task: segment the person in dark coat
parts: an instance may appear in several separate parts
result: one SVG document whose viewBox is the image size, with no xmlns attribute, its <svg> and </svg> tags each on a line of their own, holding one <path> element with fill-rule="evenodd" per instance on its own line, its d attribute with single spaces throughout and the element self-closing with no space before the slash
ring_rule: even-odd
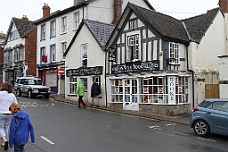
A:
<svg viewBox="0 0 228 152">
<path fill-rule="evenodd" d="M 95 105 L 94 104 L 94 101 L 96 97 L 97 103 L 97 108 L 99 105 L 99 95 L 101 92 L 99 85 L 95 82 L 94 82 L 91 88 L 91 92 L 92 102 L 91 106 Z"/>
</svg>

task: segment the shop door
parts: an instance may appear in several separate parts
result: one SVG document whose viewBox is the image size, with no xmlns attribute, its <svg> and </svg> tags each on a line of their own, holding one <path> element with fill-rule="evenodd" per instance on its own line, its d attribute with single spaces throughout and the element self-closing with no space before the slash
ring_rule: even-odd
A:
<svg viewBox="0 0 228 152">
<path fill-rule="evenodd" d="M 138 101 L 139 97 L 139 87 L 138 82 L 140 82 L 136 79 L 126 79 L 122 80 L 124 81 L 124 95 L 123 108 L 124 110 L 128 110 L 139 111 L 139 105 Z"/>
</svg>

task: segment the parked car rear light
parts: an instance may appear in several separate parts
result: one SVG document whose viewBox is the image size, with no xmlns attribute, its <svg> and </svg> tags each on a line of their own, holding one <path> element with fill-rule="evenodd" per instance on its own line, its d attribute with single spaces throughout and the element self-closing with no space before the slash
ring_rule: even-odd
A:
<svg viewBox="0 0 228 152">
<path fill-rule="evenodd" d="M 197 106 L 196 106 L 192 108 L 192 112 L 197 111 L 199 110 Z"/>
</svg>

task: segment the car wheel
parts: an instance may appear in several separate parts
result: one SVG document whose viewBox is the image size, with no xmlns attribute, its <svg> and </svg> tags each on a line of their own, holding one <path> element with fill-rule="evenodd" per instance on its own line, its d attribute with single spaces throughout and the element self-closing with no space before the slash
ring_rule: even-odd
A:
<svg viewBox="0 0 228 152">
<path fill-rule="evenodd" d="M 203 137 L 209 134 L 209 130 L 210 130 L 209 126 L 207 122 L 203 120 L 196 120 L 198 121 L 194 122 L 193 127 L 193 129 L 196 135 Z"/>
<path fill-rule="evenodd" d="M 16 93 L 18 96 L 21 96 L 21 92 L 19 88 L 18 90 L 17 88 Z"/>
<path fill-rule="evenodd" d="M 33 91 L 29 90 L 28 95 L 29 98 L 32 98 L 33 96 L 32 92 Z"/>
</svg>

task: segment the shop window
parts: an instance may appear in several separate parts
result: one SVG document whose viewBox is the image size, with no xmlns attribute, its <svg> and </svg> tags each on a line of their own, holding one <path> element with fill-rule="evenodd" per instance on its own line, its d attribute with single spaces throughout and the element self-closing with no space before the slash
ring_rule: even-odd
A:
<svg viewBox="0 0 228 152">
<path fill-rule="evenodd" d="M 74 95 L 77 93 L 75 93 L 77 86 L 77 78 L 75 77 L 70 77 L 70 81 L 69 88 L 70 86 L 69 93 L 70 95 Z"/>
<path fill-rule="evenodd" d="M 189 103 L 189 96 L 188 81 L 188 77 L 177 77 L 175 78 L 176 92 L 176 102 L 177 104 L 184 103 Z"/>
<path fill-rule="evenodd" d="M 141 83 L 142 83 L 141 92 L 143 94 L 140 94 L 141 100 L 139 100 L 143 103 L 147 103 L 150 104 L 154 103 L 166 104 L 168 101 L 168 90 L 167 81 L 166 77 L 150 77 L 152 78 L 143 79 Z"/>
<path fill-rule="evenodd" d="M 121 79 L 114 79 L 112 80 L 111 81 L 111 101 L 114 102 L 123 102 L 123 80 Z"/>
</svg>

